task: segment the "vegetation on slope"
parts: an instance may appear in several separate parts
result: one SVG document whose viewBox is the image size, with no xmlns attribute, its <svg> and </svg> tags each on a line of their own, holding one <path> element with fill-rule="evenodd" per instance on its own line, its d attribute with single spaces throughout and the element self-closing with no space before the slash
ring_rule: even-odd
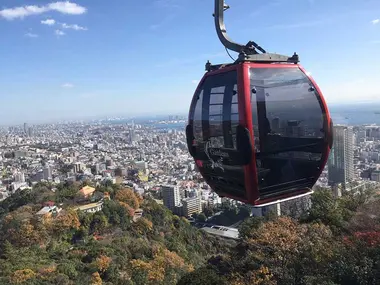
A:
<svg viewBox="0 0 380 285">
<path fill-rule="evenodd" d="M 129 189 L 122 189 L 118 187 L 98 188 L 99 192 L 110 192 L 111 200 L 105 200 L 102 211 L 94 213 L 85 213 L 72 210 L 78 191 L 82 185 L 61 185 L 53 192 L 49 184 L 39 184 L 32 190 L 21 191 L 1 203 L 0 224 L 0 284 L 176 284 L 183 275 L 202 265 L 211 255 L 227 249 L 220 240 L 215 239 L 194 228 L 184 219 L 174 215 L 169 210 L 150 199 L 143 199 Z M 42 207 L 42 203 L 48 201 L 63 202 L 63 210 L 56 215 L 39 217 L 35 215 Z M 133 220 L 134 211 L 139 208 L 144 211 L 143 217 Z"/>
<path fill-rule="evenodd" d="M 286 217 L 248 218 L 240 228 L 241 242 L 230 252 L 216 255 L 209 259 L 206 265 L 184 276 L 177 284 L 206 284 L 203 280 L 209 280 L 207 284 L 260 284 L 264 285 L 285 284 L 319 285 L 350 284 L 380 284 L 380 215 L 378 211 L 380 207 L 380 202 L 369 198 L 374 196 L 370 193 L 348 194 L 338 199 L 334 198 L 330 191 L 324 190 L 315 193 L 312 197 L 312 207 L 299 221 Z"/>
</svg>

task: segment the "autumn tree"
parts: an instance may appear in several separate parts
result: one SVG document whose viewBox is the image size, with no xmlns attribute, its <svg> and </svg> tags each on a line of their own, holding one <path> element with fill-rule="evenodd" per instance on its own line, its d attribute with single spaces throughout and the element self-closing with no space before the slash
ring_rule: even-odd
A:
<svg viewBox="0 0 380 285">
<path fill-rule="evenodd" d="M 80 225 L 80 222 L 76 211 L 72 210 L 69 210 L 62 213 L 62 211 L 54 221 L 54 225 L 53 228 L 55 233 L 61 234 L 73 229 L 75 230 L 79 229 Z"/>
<path fill-rule="evenodd" d="M 115 199 L 120 202 L 123 202 L 135 209 L 139 208 L 141 201 L 142 203 L 142 198 L 131 189 L 130 188 L 126 188 L 116 192 Z"/>
<path fill-rule="evenodd" d="M 91 285 L 102 285 L 102 280 L 99 273 L 97 272 L 96 272 L 92 274 L 91 281 Z"/>
<path fill-rule="evenodd" d="M 95 264 L 99 272 L 103 273 L 104 272 L 108 269 L 112 260 L 111 258 L 105 255 L 101 255 L 96 259 Z"/>
<path fill-rule="evenodd" d="M 316 275 L 325 277 L 331 274 L 328 263 L 334 261 L 336 244 L 333 234 L 328 227 L 322 224 L 301 224 L 290 218 L 284 217 L 280 217 L 273 220 L 265 221 L 261 218 L 252 218 L 243 223 L 242 232 L 242 240 L 232 252 L 230 255 L 220 255 L 209 260 L 209 264 L 216 268 L 216 272 L 221 275 L 226 276 L 230 284 L 303 284 L 303 278 Z"/>
<path fill-rule="evenodd" d="M 2 221 L 1 230 L 3 233 L 3 239 L 8 241 L 15 245 L 20 246 L 29 246 L 43 242 L 46 237 L 46 231 L 42 223 L 32 223 L 33 214 L 32 208 L 28 206 L 24 206 L 15 211 L 12 212 L 5 216 Z"/>
<path fill-rule="evenodd" d="M 152 231 L 153 229 L 153 223 L 147 219 L 143 217 L 142 217 L 138 219 L 134 225 L 134 229 L 136 229 L 137 233 L 140 235 L 147 234 L 147 233 Z"/>
<path fill-rule="evenodd" d="M 20 284 L 25 282 L 36 277 L 36 273 L 33 270 L 29 269 L 23 269 L 21 270 L 17 270 L 11 275 L 9 280 L 11 284 Z"/>
<path fill-rule="evenodd" d="M 185 275 L 181 278 L 177 284 L 178 285 L 202 285 L 206 284 L 211 285 L 225 285 L 229 284 L 225 278 L 217 273 L 215 270 L 208 268 L 201 268 L 197 270 L 189 273 Z"/>
</svg>

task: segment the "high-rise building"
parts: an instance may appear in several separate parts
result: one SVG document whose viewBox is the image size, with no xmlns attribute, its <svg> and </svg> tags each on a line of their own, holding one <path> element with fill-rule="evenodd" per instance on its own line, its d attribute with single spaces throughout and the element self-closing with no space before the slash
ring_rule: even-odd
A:
<svg viewBox="0 0 380 285">
<path fill-rule="evenodd" d="M 21 183 L 25 182 L 25 176 L 23 172 L 18 172 L 14 174 L 14 178 L 15 182 L 19 182 Z"/>
<path fill-rule="evenodd" d="M 353 138 L 353 131 L 352 127 L 338 125 L 334 127 L 333 133 L 334 139 L 333 147 L 330 154 L 328 162 L 328 169 L 329 185 L 335 185 L 341 183 L 345 187 L 347 183 L 354 179 L 354 161 Z"/>
<path fill-rule="evenodd" d="M 43 170 L 43 178 L 44 180 L 48 180 L 52 179 L 52 170 L 50 166 L 48 164 Z"/>
<path fill-rule="evenodd" d="M 166 186 L 162 186 L 162 188 L 163 202 L 166 207 L 172 211 L 175 211 L 175 208 L 179 206 L 181 202 L 180 191 L 178 186 L 170 185 L 164 185 Z"/>
<path fill-rule="evenodd" d="M 134 120 L 132 120 L 131 129 L 130 127 L 129 134 L 129 143 L 132 144 L 135 140 L 136 139 L 135 128 Z"/>
<path fill-rule="evenodd" d="M 26 134 L 27 136 L 28 132 L 28 124 L 26 123 L 24 123 L 24 134 Z"/>
<path fill-rule="evenodd" d="M 278 133 L 280 132 L 280 118 L 278 117 L 276 117 L 272 119 L 272 123 L 271 127 L 273 132 Z"/>
<path fill-rule="evenodd" d="M 190 216 L 195 213 L 200 213 L 202 210 L 201 204 L 201 200 L 199 196 L 196 196 L 192 197 L 186 198 L 182 200 L 183 208 L 183 215 L 187 217 Z"/>
</svg>

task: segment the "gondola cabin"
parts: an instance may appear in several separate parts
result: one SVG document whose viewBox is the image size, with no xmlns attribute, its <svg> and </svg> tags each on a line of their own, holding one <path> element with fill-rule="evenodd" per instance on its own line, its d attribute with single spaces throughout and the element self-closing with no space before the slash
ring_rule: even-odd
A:
<svg viewBox="0 0 380 285">
<path fill-rule="evenodd" d="M 190 108 L 188 125 L 186 129 L 188 148 L 201 174 L 214 191 L 223 197 L 227 197 L 254 205 L 267 205 L 276 201 L 296 198 L 310 193 L 312 187 L 319 177 L 326 163 L 332 143 L 332 124 L 326 104 L 319 88 L 305 70 L 295 61 L 278 62 L 274 61 L 258 62 L 253 60 L 224 65 L 214 66 L 207 64 L 207 71 L 196 89 Z"/>
</svg>

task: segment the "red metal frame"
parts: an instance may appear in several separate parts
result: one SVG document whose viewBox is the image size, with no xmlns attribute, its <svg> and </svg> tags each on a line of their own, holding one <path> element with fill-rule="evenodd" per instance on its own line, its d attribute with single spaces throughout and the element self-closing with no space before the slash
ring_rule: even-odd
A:
<svg viewBox="0 0 380 285">
<path fill-rule="evenodd" d="M 245 127 L 249 130 L 252 143 L 252 147 L 254 147 L 254 141 L 253 124 L 250 97 L 251 92 L 250 87 L 249 64 L 244 63 L 240 65 L 240 75 L 238 72 L 238 86 L 239 90 L 238 94 L 239 96 L 238 100 L 239 112 L 239 123 Z M 249 203 L 253 203 L 259 198 L 258 185 L 258 180 L 256 162 L 256 154 L 253 148 L 252 153 L 251 163 L 244 167 L 245 186 L 247 198 Z"/>
<path fill-rule="evenodd" d="M 254 143 L 253 123 L 252 118 L 252 113 L 250 97 L 251 92 L 250 87 L 250 83 L 249 68 L 298 68 L 310 79 L 319 95 L 325 114 L 328 127 L 326 136 L 330 135 L 332 131 L 330 127 L 331 117 L 325 100 L 319 87 L 313 79 L 302 66 L 295 64 L 251 63 L 245 62 L 205 73 L 203 77 L 199 83 L 195 92 L 191 103 L 190 110 L 194 109 L 197 100 L 195 94 L 197 94 L 202 86 L 206 78 L 218 74 L 236 70 L 238 75 L 237 83 L 238 89 L 238 97 L 239 123 L 249 130 L 252 142 Z M 224 193 L 219 193 L 220 195 L 254 205 L 260 205 L 269 203 L 274 201 L 288 198 L 310 192 L 310 189 L 304 189 L 290 193 L 260 200 L 259 196 L 257 170 L 256 163 L 256 156 L 253 148 L 251 163 L 248 165 L 244 166 L 245 185 L 246 195 L 247 199 L 243 199 Z M 330 152 L 330 148 L 326 142 L 326 149 L 323 155 L 323 166 L 327 163 L 328 156 Z M 189 113 L 188 123 L 192 124 L 191 118 Z M 323 170 L 322 167 L 317 177 L 319 177 Z M 202 173 L 202 169 L 198 168 L 201 173 Z"/>
</svg>

